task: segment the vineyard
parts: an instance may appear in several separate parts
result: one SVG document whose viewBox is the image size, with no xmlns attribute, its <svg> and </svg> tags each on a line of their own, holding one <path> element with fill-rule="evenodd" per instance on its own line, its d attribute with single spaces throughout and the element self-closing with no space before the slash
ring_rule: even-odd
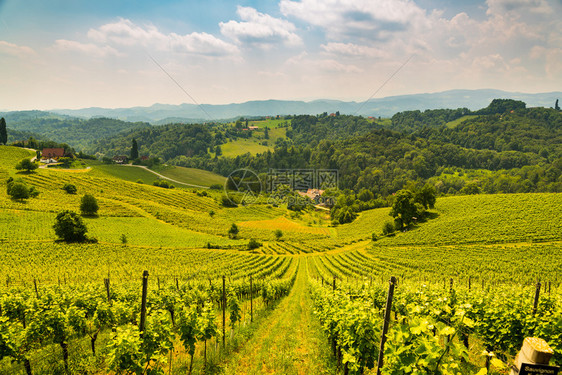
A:
<svg viewBox="0 0 562 375">
<path fill-rule="evenodd" d="M 0 193 L 0 374 L 259 374 L 263 373 L 374 374 L 380 362 L 383 374 L 506 374 L 525 337 L 544 337 L 556 353 L 551 364 L 562 365 L 562 194 L 547 193 L 439 197 L 429 219 L 404 232 L 382 236 L 383 224 L 391 219 L 388 207 L 361 212 L 352 223 L 334 226 L 326 212 L 299 214 L 262 202 L 228 209 L 220 204 L 222 191 L 176 187 L 170 190 L 155 186 L 143 171 L 141 183 L 132 181 L 137 176 L 129 173 L 122 177 L 98 167 L 70 172 L 43 168 L 31 173 L 17 172 L 12 166 L 32 151 L 0 146 L 0 179 L 19 178 L 39 191 L 39 196 L 22 201 L 9 198 L 4 185 Z M 69 244 L 57 241 L 53 224 L 59 210 L 78 211 L 83 194 L 93 194 L 99 203 L 98 216 L 83 219 L 95 243 Z M 381 362 L 379 355 L 390 277 L 395 277 L 391 318 Z M 77 194 L 69 194 L 62 188 L 67 184 L 75 185 Z M 228 236 L 232 223 L 240 230 L 236 236 Z M 249 240 L 257 240 L 259 247 L 249 248 Z"/>
</svg>

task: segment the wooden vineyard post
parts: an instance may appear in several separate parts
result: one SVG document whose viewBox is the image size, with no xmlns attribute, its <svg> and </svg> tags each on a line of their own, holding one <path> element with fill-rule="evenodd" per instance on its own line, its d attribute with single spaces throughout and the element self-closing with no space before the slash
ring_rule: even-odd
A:
<svg viewBox="0 0 562 375">
<path fill-rule="evenodd" d="M 252 276 L 250 276 L 250 300 L 251 318 L 251 322 L 253 322 L 253 289 Z"/>
<path fill-rule="evenodd" d="M 179 285 L 178 278 L 175 279 L 176 285 L 177 290 L 179 290 Z"/>
<path fill-rule="evenodd" d="M 139 329 L 141 334 L 141 338 L 142 338 L 144 333 L 146 320 L 146 308 L 147 296 L 148 276 L 148 272 L 146 269 L 143 273 L 142 286 L 142 290 L 141 311 L 140 322 Z"/>
<path fill-rule="evenodd" d="M 223 342 L 223 349 L 225 349 L 225 344 L 226 338 L 225 334 L 226 314 L 226 289 L 225 285 L 226 285 L 225 277 L 223 274 L 222 281 L 222 328 L 223 338 L 222 336 Z"/>
<path fill-rule="evenodd" d="M 34 286 L 36 294 L 37 299 L 40 299 L 40 296 L 38 290 L 36 279 L 34 277 L 33 283 L 34 281 Z"/>
<path fill-rule="evenodd" d="M 335 293 L 336 287 L 336 276 L 334 276 L 333 279 L 333 290 Z"/>
<path fill-rule="evenodd" d="M 468 282 L 468 289 L 470 292 L 471 288 L 471 278 L 469 275 Z"/>
<path fill-rule="evenodd" d="M 453 292 L 453 278 L 450 278 L 450 292 Z"/>
<path fill-rule="evenodd" d="M 104 278 L 104 283 L 106 290 L 107 296 L 107 300 L 111 307 L 110 289 L 110 279 L 108 278 Z"/>
<path fill-rule="evenodd" d="M 532 337 L 528 337 L 524 339 L 521 349 L 515 358 L 514 363 L 511 367 L 510 375 L 524 375 L 541 374 L 558 375 L 559 367 L 549 365 L 550 360 L 554 353 L 546 341 L 540 338 Z"/>
<path fill-rule="evenodd" d="M 158 276 L 157 278 L 157 282 L 158 290 L 160 290 L 160 280 Z"/>
<path fill-rule="evenodd" d="M 383 366 L 384 348 L 386 340 L 386 337 L 388 330 L 390 322 L 390 317 L 393 297 L 395 284 L 396 283 L 396 279 L 393 275 L 390 279 L 390 283 L 386 305 L 384 317 L 383 328 L 381 336 L 381 341 L 379 351 L 377 366 L 377 375 L 381 375 L 381 370 Z"/>
<path fill-rule="evenodd" d="M 540 292 L 541 285 L 540 280 L 536 285 L 535 295 L 534 300 L 533 311 L 533 315 L 535 315 L 536 314 L 539 302 Z"/>
</svg>

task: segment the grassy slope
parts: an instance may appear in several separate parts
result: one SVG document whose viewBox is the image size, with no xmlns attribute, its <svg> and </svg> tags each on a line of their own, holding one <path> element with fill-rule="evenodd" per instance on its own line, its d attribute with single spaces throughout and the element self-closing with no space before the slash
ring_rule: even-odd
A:
<svg viewBox="0 0 562 375">
<path fill-rule="evenodd" d="M 302 258 L 300 264 L 295 284 L 289 295 L 281 301 L 277 307 L 268 318 L 266 322 L 259 327 L 250 341 L 224 365 L 222 373 L 227 374 L 268 374 L 272 373 L 287 374 L 333 374 L 335 370 L 335 365 L 320 324 L 313 314 L 313 306 L 310 294 L 307 291 L 307 258 Z"/>
<path fill-rule="evenodd" d="M 254 238 L 267 243 L 264 252 L 285 253 L 324 251 L 359 240 L 369 239 L 372 233 L 380 234 L 383 223 L 391 219 L 386 208 L 364 212 L 352 223 L 330 228 L 320 216 L 309 215 L 291 220 L 284 218 L 286 210 L 260 205 L 229 209 L 221 208 L 215 200 L 218 196 L 202 197 L 183 189 L 165 189 L 125 181 L 146 177 L 149 172 L 137 168 L 100 165 L 95 165 L 92 170 L 81 173 L 64 173 L 60 171 L 40 170 L 30 175 L 17 174 L 40 190 L 40 196 L 22 203 L 9 200 L 4 189 L 0 190 L 0 208 L 4 214 L 0 218 L 0 228 L 5 240 L 50 240 L 54 237 L 51 227 L 53 214 L 62 209 L 78 210 L 81 195 L 88 193 L 97 197 L 100 204 L 100 219 L 88 220 L 92 234 L 104 242 L 118 243 L 120 235 L 125 233 L 131 245 L 175 247 L 200 247 L 208 243 L 220 245 L 239 244 Z M 438 199 L 436 209 L 438 217 L 420 225 L 413 230 L 388 238 L 382 238 L 376 243 L 381 246 L 408 246 L 495 242 L 520 242 L 557 240 L 562 229 L 562 194 L 520 194 L 516 195 L 500 195 L 458 196 Z M 13 148 L 0 148 L 0 158 L 7 167 L 24 155 L 31 155 L 27 151 Z M 231 223 L 239 223 L 241 240 L 234 241 L 225 238 Z M 78 188 L 78 195 L 67 195 L 61 188 L 66 183 L 74 183 Z M 189 170 L 173 168 L 162 172 L 178 177 Z M 273 233 L 277 228 L 283 231 L 282 242 L 276 242 Z M 109 178 L 112 173 L 118 175 L 121 179 Z"/>
<path fill-rule="evenodd" d="M 286 128 L 271 128 L 269 131 L 269 139 L 263 139 L 264 134 L 262 129 L 254 132 L 252 137 L 248 139 L 240 139 L 221 145 L 223 156 L 228 157 L 235 157 L 249 152 L 253 155 L 265 152 L 269 150 L 273 152 L 273 146 L 278 138 L 282 139 L 286 138 Z M 267 146 L 261 145 L 265 140 L 268 144 Z"/>
<path fill-rule="evenodd" d="M 215 184 L 224 185 L 226 178 L 215 173 L 199 169 L 182 167 L 171 166 L 169 167 L 162 167 L 154 168 L 155 171 L 167 177 L 180 182 L 197 185 L 208 186 Z"/>
<path fill-rule="evenodd" d="M 15 170 L 15 165 L 22 159 L 31 157 L 35 156 L 35 152 L 21 148 L 10 146 L 0 146 L 0 170 L 8 171 L 11 170 Z"/>
<path fill-rule="evenodd" d="M 269 120 L 253 121 L 249 121 L 249 125 L 252 126 L 257 126 L 261 129 L 267 127 L 271 130 L 276 128 L 284 124 L 285 123 L 291 124 L 291 120 L 279 119 L 267 119 Z"/>
<path fill-rule="evenodd" d="M 262 153 L 268 151 L 268 150 L 273 151 L 273 147 L 266 146 L 259 144 L 261 141 L 254 138 L 248 139 L 241 139 L 221 145 L 222 154 L 226 157 L 234 157 L 248 153 L 254 155 L 258 153 Z"/>
<path fill-rule="evenodd" d="M 449 128 L 453 128 L 455 127 L 464 121 L 468 119 L 477 117 L 477 115 L 466 115 L 454 120 L 449 122 L 445 125 Z"/>
<path fill-rule="evenodd" d="M 132 182 L 136 182 L 139 180 L 146 184 L 153 184 L 151 183 L 159 178 L 157 176 L 141 168 L 122 166 L 118 165 L 106 164 L 102 164 L 98 162 L 94 163 L 90 162 L 87 164 L 93 167 L 92 176 L 107 177 L 113 177 L 121 179 Z"/>
<path fill-rule="evenodd" d="M 548 193 L 538 193 L 534 194 L 509 194 L 462 196 L 456 196 L 438 199 L 435 207 L 438 217 L 420 225 L 413 230 L 377 241 L 379 245 L 434 245 L 468 243 L 522 242 L 559 240 L 562 232 L 562 194 Z"/>
</svg>

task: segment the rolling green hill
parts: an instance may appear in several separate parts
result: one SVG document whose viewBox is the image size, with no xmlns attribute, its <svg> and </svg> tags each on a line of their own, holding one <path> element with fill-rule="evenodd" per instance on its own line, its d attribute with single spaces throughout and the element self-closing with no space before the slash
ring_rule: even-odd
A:
<svg viewBox="0 0 562 375">
<path fill-rule="evenodd" d="M 226 178 L 217 174 L 207 171 L 199 169 L 174 166 L 158 166 L 153 168 L 153 170 L 160 174 L 173 180 L 187 184 L 203 186 L 210 186 L 216 184 L 223 186 L 225 182 Z"/>
<path fill-rule="evenodd" d="M 228 366 L 242 372 L 250 368 L 259 373 L 264 362 L 270 364 L 269 343 L 292 343 L 290 362 L 302 366 L 292 358 L 304 345 L 327 351 L 325 357 L 307 357 L 307 368 L 318 368 L 330 362 L 330 348 L 319 319 L 328 319 L 334 310 L 342 321 L 359 321 L 373 332 L 379 328 L 390 275 L 399 277 L 391 336 L 399 331 L 415 332 L 403 318 L 419 319 L 416 311 L 429 310 L 424 319 L 446 316 L 451 306 L 458 311 L 469 309 L 479 327 L 470 332 L 469 358 L 462 365 L 463 372 L 471 375 L 486 364 L 480 354 L 488 340 L 483 326 L 508 314 L 501 326 L 521 322 L 512 316 L 513 305 L 524 324 L 534 324 L 528 312 L 533 290 L 528 285 L 540 278 L 554 283 L 552 296 L 542 296 L 537 317 L 551 319 L 536 324 L 555 346 L 557 333 L 547 329 L 560 314 L 556 282 L 562 279 L 562 193 L 505 194 L 438 197 L 429 220 L 388 238 L 381 235 L 382 223 L 391 220 L 388 207 L 364 211 L 351 223 L 333 226 L 328 211 L 313 209 L 298 213 L 268 204 L 264 196 L 258 203 L 227 209 L 220 204 L 222 192 L 209 189 L 166 189 L 133 181 L 152 178 L 153 174 L 142 168 L 90 163 L 90 169 L 70 170 L 39 169 L 32 173 L 16 172 L 14 163 L 34 152 L 6 146 L 0 148 L 0 178 L 4 187 L 0 189 L 0 266 L 3 315 L 2 325 L 14 302 L 25 301 L 25 316 L 37 322 L 49 322 L 45 310 L 72 333 L 70 363 L 79 363 L 100 373 L 107 373 L 107 353 L 116 337 L 130 337 L 140 343 L 136 323 L 140 307 L 141 273 L 148 270 L 148 328 L 173 327 L 171 310 L 180 328 L 190 307 L 197 322 L 212 321 L 220 333 L 220 290 L 224 281 L 226 301 L 225 338 L 227 345 L 240 345 L 240 350 L 221 351 L 220 334 L 215 333 L 207 350 L 203 339 L 196 339 L 194 373 L 203 373 L 205 350 L 209 351 L 208 361 L 219 369 Z M 99 204 L 98 217 L 83 217 L 89 233 L 98 243 L 57 243 L 52 225 L 57 212 L 64 209 L 78 211 L 83 194 L 95 195 Z M 51 338 L 44 335 L 28 353 L 34 373 L 64 373 L 63 356 Z M 70 324 L 82 320 L 94 324 L 81 307 L 90 304 L 124 319 L 100 329 L 96 355 L 91 354 L 92 338 Z M 159 172 L 174 179 L 195 182 L 223 181 L 221 177 L 197 170 L 175 167 L 160 167 Z M 18 177 L 39 190 L 39 196 L 22 201 L 10 199 L 4 186 L 8 176 Z M 166 359 L 171 358 L 176 373 L 188 373 L 191 362 L 178 337 Z M 16 361 L 1 360 L 0 373 L 24 373 L 24 365 Z M 520 340 L 502 337 L 508 360 Z M 434 336 L 428 327 L 427 339 L 439 352 L 445 335 Z M 61 188 L 66 184 L 75 184 L 78 194 L 68 194 Z M 233 223 L 240 229 L 236 239 L 227 235 Z M 355 332 L 365 342 L 376 342 L 368 333 Z M 333 303 L 319 303 L 321 296 L 338 299 Z M 486 316 L 487 306 L 493 306 L 494 317 Z M 44 357 L 44 352 L 57 349 L 55 355 Z M 455 290 L 445 290 L 453 278 Z M 257 248 L 249 249 L 250 240 L 257 242 Z M 270 295 L 287 296 L 279 302 Z M 40 306 L 40 313 L 32 316 L 35 306 Z M 16 320 L 11 329 L 24 326 Z M 264 358 L 257 364 L 256 353 Z M 221 362 L 210 362 L 221 355 Z"/>
<path fill-rule="evenodd" d="M 402 246 L 443 245 L 451 245 L 477 243 L 509 243 L 558 241 L 562 239 L 562 194 L 534 193 L 532 194 L 504 194 L 447 197 L 438 199 L 435 207 L 436 217 L 412 230 L 378 241 L 376 245 Z"/>
<path fill-rule="evenodd" d="M 19 112 L 9 112 L 4 115 L 8 128 L 18 131 L 29 132 L 37 134 L 40 138 L 47 139 L 59 143 L 66 143 L 78 151 L 83 151 L 89 148 L 95 140 L 106 137 L 113 137 L 120 133 L 128 130 L 150 126 L 148 123 L 136 122 L 127 122 L 119 120 L 107 118 L 97 118 L 85 119 L 55 114 L 49 112 L 37 111 L 23 111 Z M 18 132 L 18 137 L 21 138 L 22 134 Z"/>
<path fill-rule="evenodd" d="M 0 159 L 5 167 L 3 176 L 18 176 L 40 191 L 40 195 L 21 203 L 8 198 L 5 191 L 1 192 L 0 208 L 8 215 L 3 222 L 6 239 L 53 240 L 51 225 L 54 213 L 62 209 L 78 210 L 80 197 L 86 193 L 96 196 L 100 204 L 100 218 L 87 220 L 93 233 L 103 242 L 118 243 L 120 234 L 125 234 L 133 245 L 157 245 L 169 247 L 201 247 L 209 243 L 219 246 L 241 246 L 240 240 L 228 240 L 227 231 L 232 223 L 239 224 L 241 241 L 255 238 L 266 244 L 262 251 L 277 253 L 292 253 L 326 251 L 360 240 L 369 240 L 372 233 L 380 235 L 383 222 L 391 220 L 388 208 L 365 211 L 352 223 L 331 227 L 329 215 L 325 213 L 290 215 L 283 207 L 277 208 L 264 204 L 235 208 L 223 208 L 219 203 L 221 192 L 158 188 L 150 185 L 157 177 L 147 170 L 129 166 L 91 164 L 91 169 L 64 171 L 41 169 L 32 174 L 18 173 L 12 168 L 16 162 L 33 152 L 12 147 L 0 147 Z M 562 194 L 543 194 L 481 195 L 438 198 L 434 213 L 435 217 L 407 232 L 380 239 L 376 244 L 380 246 L 403 246 L 554 241 L 559 239 L 562 207 Z M 207 185 L 224 183 L 224 178 L 205 171 L 176 167 L 161 167 L 158 172 L 170 178 L 186 183 Z M 77 186 L 79 194 L 71 195 L 61 189 L 66 182 Z M 277 228 L 283 231 L 283 241 L 275 241 L 273 233 Z M 134 230 L 147 227 L 139 233 Z M 135 183 L 139 179 L 146 183 Z M 104 227 L 112 230 L 103 232 Z M 162 236 L 154 235 L 160 231 Z"/>
</svg>

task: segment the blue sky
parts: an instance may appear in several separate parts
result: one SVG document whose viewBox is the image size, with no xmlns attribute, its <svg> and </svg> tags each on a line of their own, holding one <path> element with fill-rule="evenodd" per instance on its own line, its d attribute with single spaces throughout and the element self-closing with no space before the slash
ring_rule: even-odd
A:
<svg viewBox="0 0 562 375">
<path fill-rule="evenodd" d="M 165 1 L 0 0 L 0 109 L 34 109 L 147 106 L 156 103 L 178 104 L 191 101 L 160 68 L 153 59 L 200 103 L 216 104 L 271 99 L 290 99 L 311 100 L 321 98 L 363 101 L 371 96 L 404 62 L 409 61 L 376 96 L 385 96 L 456 89 L 492 88 L 524 92 L 560 91 L 562 84 L 562 5 L 559 0 L 470 0 L 453 2 L 442 0 L 290 0 L 251 1 L 247 0 Z"/>
</svg>

